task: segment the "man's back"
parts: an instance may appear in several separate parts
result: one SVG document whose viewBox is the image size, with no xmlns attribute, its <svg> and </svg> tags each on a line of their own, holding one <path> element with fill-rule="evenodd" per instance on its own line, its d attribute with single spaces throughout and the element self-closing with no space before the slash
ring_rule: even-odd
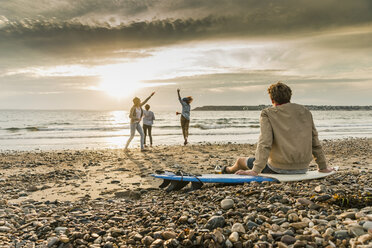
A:
<svg viewBox="0 0 372 248">
<path fill-rule="evenodd" d="M 317 162 L 321 167 L 326 166 L 325 159 L 318 139 L 318 135 L 314 125 L 312 115 L 308 109 L 301 105 L 292 103 L 288 103 L 265 109 L 261 112 L 260 122 L 261 124 L 261 132 L 256 153 L 256 158 L 254 170 L 258 171 L 266 165 L 266 160 L 272 167 L 284 170 L 302 170 L 307 168 L 312 159 L 312 153 L 317 157 Z"/>
</svg>

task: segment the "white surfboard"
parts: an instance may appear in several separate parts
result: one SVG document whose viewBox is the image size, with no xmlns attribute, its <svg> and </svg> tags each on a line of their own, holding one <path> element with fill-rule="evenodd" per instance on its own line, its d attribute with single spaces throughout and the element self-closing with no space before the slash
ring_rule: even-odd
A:
<svg viewBox="0 0 372 248">
<path fill-rule="evenodd" d="M 338 167 L 337 166 L 334 170 L 328 173 L 324 173 L 317 171 L 309 171 L 304 174 L 268 174 L 262 173 L 258 175 L 262 177 L 267 177 L 274 178 L 281 182 L 286 182 L 301 181 L 306 180 L 317 179 L 321 178 L 326 177 L 335 173 L 338 169 Z"/>
</svg>

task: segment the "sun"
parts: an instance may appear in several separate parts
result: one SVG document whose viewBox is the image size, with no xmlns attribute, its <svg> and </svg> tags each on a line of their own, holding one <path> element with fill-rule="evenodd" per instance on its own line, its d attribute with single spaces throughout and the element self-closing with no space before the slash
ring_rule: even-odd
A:
<svg viewBox="0 0 372 248">
<path fill-rule="evenodd" d="M 105 67 L 100 74 L 101 80 L 98 89 L 104 92 L 113 97 L 120 99 L 134 95 L 135 92 L 140 89 L 147 86 L 143 83 L 143 74 L 139 71 L 137 67 L 124 66 L 114 65 Z"/>
</svg>

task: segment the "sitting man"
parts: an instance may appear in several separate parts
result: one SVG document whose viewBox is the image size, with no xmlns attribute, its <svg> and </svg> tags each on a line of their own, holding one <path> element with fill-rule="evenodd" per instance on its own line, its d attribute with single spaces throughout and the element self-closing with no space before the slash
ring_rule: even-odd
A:
<svg viewBox="0 0 372 248">
<path fill-rule="evenodd" d="M 308 167 L 314 156 L 319 172 L 331 172 L 332 168 L 327 167 L 325 158 L 313 120 L 312 115 L 308 109 L 301 105 L 290 102 L 292 91 L 286 84 L 279 82 L 270 86 L 268 90 L 273 106 L 262 110 L 260 118 L 260 135 L 255 156 L 255 158 L 248 158 L 244 157 L 238 158 L 234 165 L 230 167 L 224 167 L 222 173 L 235 173 L 235 174 L 256 176 L 260 173 L 293 174 L 307 173 Z"/>
</svg>

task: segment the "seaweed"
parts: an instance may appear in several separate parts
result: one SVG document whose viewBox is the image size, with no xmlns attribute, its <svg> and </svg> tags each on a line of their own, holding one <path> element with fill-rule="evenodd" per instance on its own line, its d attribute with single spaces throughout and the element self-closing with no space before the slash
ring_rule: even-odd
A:
<svg viewBox="0 0 372 248">
<path fill-rule="evenodd" d="M 354 193 L 335 193 L 331 199 L 330 202 L 342 208 L 362 208 L 370 206 L 372 206 L 372 193 L 368 192 L 358 192 Z"/>
</svg>

